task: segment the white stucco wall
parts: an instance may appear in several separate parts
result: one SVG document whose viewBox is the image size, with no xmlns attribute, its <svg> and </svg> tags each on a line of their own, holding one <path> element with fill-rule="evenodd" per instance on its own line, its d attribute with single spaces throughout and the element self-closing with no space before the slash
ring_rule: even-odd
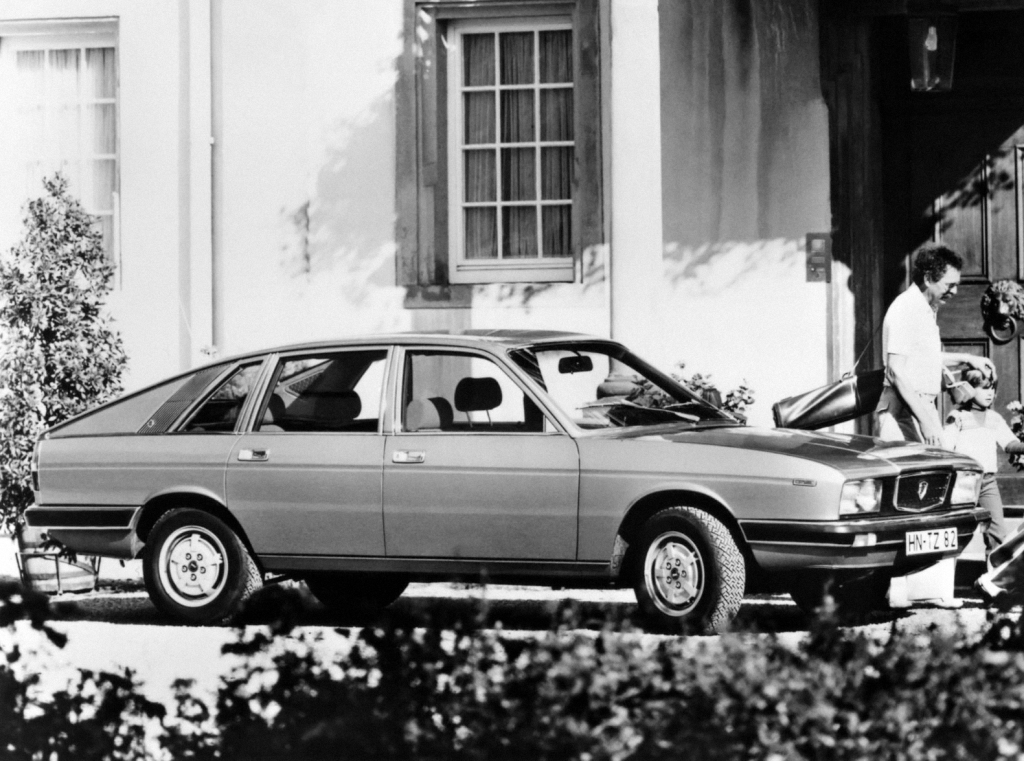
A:
<svg viewBox="0 0 1024 761">
<path fill-rule="evenodd" d="M 661 17 L 663 188 L 666 306 L 661 361 L 685 361 L 687 372 L 710 373 L 723 392 L 745 381 L 758 397 L 750 417 L 752 424 L 771 424 L 771 404 L 782 398 L 827 382 L 827 284 L 805 282 L 804 233 L 830 230 L 828 135 L 828 118 L 818 82 L 817 4 L 800 0 L 768 0 L 752 3 L 710 4 L 692 0 L 662 0 Z"/>
<path fill-rule="evenodd" d="M 601 252 L 590 252 L 583 266 L 589 271 L 585 284 L 526 286 L 513 285 L 473 287 L 472 308 L 404 310 L 405 289 L 395 286 L 395 121 L 394 88 L 402 34 L 401 2 L 307 0 L 301 4 L 286 0 L 225 0 L 215 37 L 221 44 L 222 77 L 213 87 L 222 93 L 217 215 L 221 223 L 217 247 L 223 281 L 221 353 L 230 353 L 271 344 L 391 330 L 526 327 L 573 329 L 608 334 Z"/>
</svg>

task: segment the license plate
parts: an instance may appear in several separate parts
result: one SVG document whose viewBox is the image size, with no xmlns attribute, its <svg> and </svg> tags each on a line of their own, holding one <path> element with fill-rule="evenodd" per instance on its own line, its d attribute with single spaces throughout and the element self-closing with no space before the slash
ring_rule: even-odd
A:
<svg viewBox="0 0 1024 761">
<path fill-rule="evenodd" d="M 958 549 L 958 531 L 954 528 L 939 529 L 908 532 L 905 537 L 906 551 L 907 556 L 949 551 Z"/>
</svg>

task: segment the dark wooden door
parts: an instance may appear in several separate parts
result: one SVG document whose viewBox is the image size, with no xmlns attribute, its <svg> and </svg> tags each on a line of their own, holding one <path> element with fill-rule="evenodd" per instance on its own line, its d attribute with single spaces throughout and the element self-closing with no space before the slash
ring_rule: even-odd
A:
<svg viewBox="0 0 1024 761">
<path fill-rule="evenodd" d="M 907 238 L 916 243 L 932 240 L 944 243 L 964 257 L 960 293 L 939 311 L 940 330 L 946 350 L 991 357 L 996 367 L 999 380 L 995 409 L 1009 420 L 1008 403 L 1022 399 L 1022 346 L 1024 330 L 1003 343 L 987 335 L 979 303 L 990 283 L 998 279 L 1024 280 L 1024 103 L 1014 105 L 996 97 L 989 99 L 918 101 L 906 116 L 909 142 L 905 218 Z M 1024 504 L 1024 480 L 1002 455 L 1000 473 L 1001 491 L 1007 504 Z M 904 265 L 903 286 L 909 285 L 909 276 Z M 949 410 L 949 402 L 944 398 L 944 412 Z"/>
<path fill-rule="evenodd" d="M 959 295 L 939 311 L 940 330 L 946 349 L 991 357 L 997 369 L 1000 383 L 994 408 L 1009 421 L 1008 404 L 1022 398 L 1024 328 L 1006 343 L 993 340 L 985 331 L 979 302 L 987 287 L 995 280 L 1010 279 L 1024 284 L 1024 48 L 1018 43 L 1024 33 L 1024 11 L 960 14 L 953 92 L 944 93 L 910 93 L 906 54 L 906 20 L 889 19 L 875 27 L 874 51 L 881 107 L 885 230 L 885 252 L 882 266 L 886 305 L 909 283 L 908 253 L 922 243 L 933 239 L 949 246 L 965 258 Z M 1005 504 L 1024 505 L 1024 479 L 1001 454 L 1000 485 Z"/>
</svg>

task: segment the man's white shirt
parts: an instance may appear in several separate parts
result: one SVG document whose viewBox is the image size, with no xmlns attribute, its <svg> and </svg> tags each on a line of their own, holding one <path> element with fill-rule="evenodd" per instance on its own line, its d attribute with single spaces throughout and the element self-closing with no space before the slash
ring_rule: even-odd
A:
<svg viewBox="0 0 1024 761">
<path fill-rule="evenodd" d="M 935 312 L 928 303 L 922 291 L 913 283 L 894 300 L 887 311 L 883 321 L 882 338 L 883 355 L 887 363 L 890 354 L 904 355 L 907 359 L 903 376 L 918 393 L 936 396 L 941 392 L 942 354 L 941 340 Z"/>
</svg>

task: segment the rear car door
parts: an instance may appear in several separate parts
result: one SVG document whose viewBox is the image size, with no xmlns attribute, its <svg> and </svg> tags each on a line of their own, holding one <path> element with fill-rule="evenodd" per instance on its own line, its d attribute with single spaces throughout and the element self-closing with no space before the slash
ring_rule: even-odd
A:
<svg viewBox="0 0 1024 761">
<path fill-rule="evenodd" d="M 512 376 L 492 358 L 468 350 L 406 349 L 401 358 L 401 372 L 396 389 L 396 432 L 387 438 L 384 455 L 384 501 L 386 549 L 389 557 L 531 560 L 575 560 L 577 543 L 579 456 L 575 440 L 556 428 Z"/>
<path fill-rule="evenodd" d="M 383 556 L 384 550 L 381 491 L 384 438 L 380 429 L 380 414 L 389 348 L 371 346 L 290 353 L 279 356 L 250 431 L 236 441 L 227 464 L 228 505 L 242 524 L 256 552 L 261 555 L 356 556 Z"/>
</svg>

